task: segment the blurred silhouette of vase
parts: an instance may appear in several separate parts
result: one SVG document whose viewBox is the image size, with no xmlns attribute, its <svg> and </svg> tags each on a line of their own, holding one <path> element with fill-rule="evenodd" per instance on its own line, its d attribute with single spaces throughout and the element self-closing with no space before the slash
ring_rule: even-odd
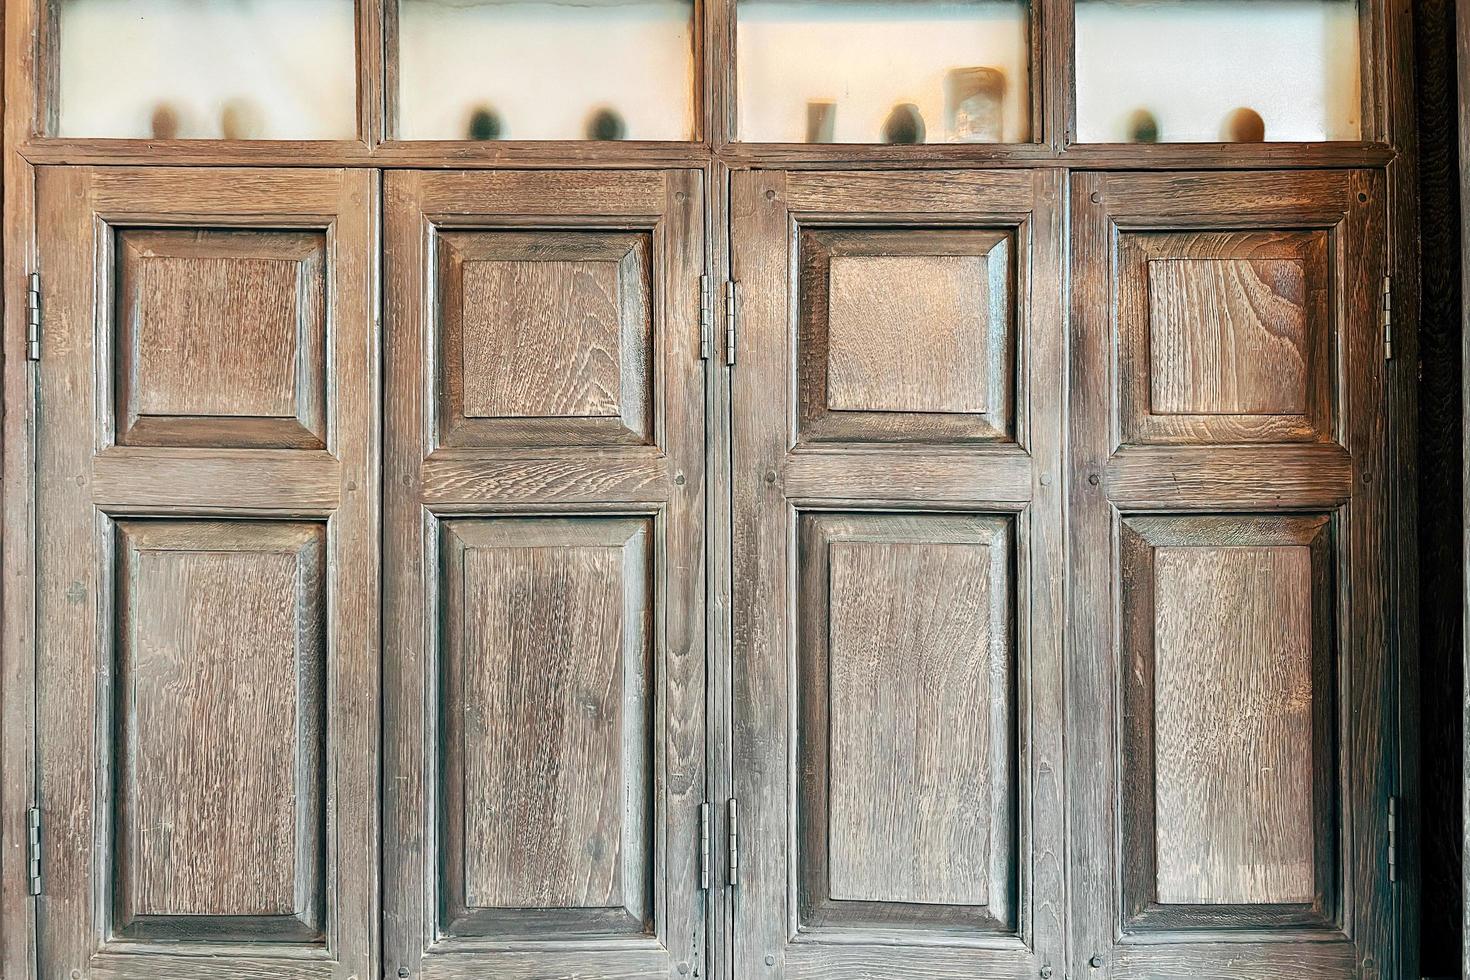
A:
<svg viewBox="0 0 1470 980">
<path fill-rule="evenodd" d="M 807 101 L 807 116 L 806 143 L 830 143 L 834 141 L 836 104 L 833 100 L 813 100 Z"/>
<path fill-rule="evenodd" d="M 1249 107 L 1240 107 L 1230 112 L 1225 119 L 1222 129 L 1222 136 L 1225 142 L 1263 142 L 1265 138 L 1265 123 L 1259 113 Z"/>
<path fill-rule="evenodd" d="M 220 123 L 221 133 L 224 139 L 246 140 L 259 138 L 264 131 L 265 125 L 263 114 L 257 105 L 249 99 L 235 98 L 225 103 L 221 110 Z"/>
<path fill-rule="evenodd" d="M 894 106 L 884 123 L 883 130 L 883 142 L 890 144 L 919 144 L 925 141 L 926 129 L 924 121 L 916 105 L 912 103 L 901 103 Z"/>
<path fill-rule="evenodd" d="M 587 139 L 597 141 L 615 141 L 625 139 L 627 130 L 625 121 L 621 115 L 610 107 L 600 107 L 588 118 L 585 134 Z"/>
<path fill-rule="evenodd" d="M 504 129 L 503 122 L 499 114 L 493 107 L 486 105 L 481 105 L 473 108 L 468 121 L 466 134 L 468 139 L 476 141 L 487 141 L 500 139 Z"/>
<path fill-rule="evenodd" d="M 959 142 L 984 142 L 997 143 L 1003 141 L 1003 103 L 1006 87 L 1006 76 L 1001 70 L 990 67 L 953 68 L 946 75 L 946 98 L 950 139 Z"/>
</svg>

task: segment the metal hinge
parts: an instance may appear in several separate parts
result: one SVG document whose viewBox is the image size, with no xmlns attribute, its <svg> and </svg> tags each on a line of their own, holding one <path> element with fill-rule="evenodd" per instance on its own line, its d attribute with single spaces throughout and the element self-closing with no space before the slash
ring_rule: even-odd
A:
<svg viewBox="0 0 1470 980">
<path fill-rule="evenodd" d="M 730 798 L 727 804 L 728 838 L 728 882 L 732 887 L 739 885 L 739 841 L 738 818 L 738 804 L 736 798 Z"/>
<path fill-rule="evenodd" d="M 710 277 L 706 274 L 701 274 L 700 282 L 700 358 L 707 361 L 711 355 L 712 335 L 712 291 Z"/>
<path fill-rule="evenodd" d="M 1389 797 L 1388 802 L 1388 873 L 1390 882 L 1398 882 L 1398 797 Z"/>
<path fill-rule="evenodd" d="M 40 360 L 40 338 L 42 318 L 40 277 L 38 273 L 31 273 L 28 277 L 26 309 L 27 339 L 27 359 L 33 361 Z"/>
<path fill-rule="evenodd" d="M 701 890 L 708 890 L 710 886 L 711 854 L 711 832 L 712 806 L 708 801 L 700 805 L 700 855 L 699 874 Z"/>
<path fill-rule="evenodd" d="M 1382 282 L 1381 303 L 1381 321 L 1383 334 L 1384 354 L 1384 360 L 1391 360 L 1393 356 L 1393 316 L 1392 293 L 1392 276 L 1385 275 Z"/>
<path fill-rule="evenodd" d="M 737 299 L 736 283 L 728 280 L 725 284 L 726 357 L 726 365 L 733 365 L 736 361 Z"/>
<path fill-rule="evenodd" d="M 27 812 L 28 840 L 28 880 L 27 893 L 32 896 L 41 895 L 41 813 L 39 808 L 30 808 Z"/>
</svg>

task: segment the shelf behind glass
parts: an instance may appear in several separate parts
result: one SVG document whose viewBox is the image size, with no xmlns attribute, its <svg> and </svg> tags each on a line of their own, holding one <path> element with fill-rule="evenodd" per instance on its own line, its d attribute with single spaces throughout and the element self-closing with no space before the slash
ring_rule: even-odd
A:
<svg viewBox="0 0 1470 980">
<path fill-rule="evenodd" d="M 1031 138 L 1030 13 L 1027 3 L 999 0 L 738 0 L 736 52 L 739 139 L 746 141 L 793 143 L 1025 142 Z"/>
<path fill-rule="evenodd" d="M 58 45 L 56 136 L 89 138 L 348 140 L 357 138 L 355 14 L 353 0 L 58 0 L 53 7 Z"/>
<path fill-rule="evenodd" d="M 1085 143 L 1159 142 L 1356 141 L 1362 137 L 1359 26 L 1359 9 L 1355 0 L 1076 0 L 1076 139 Z"/>
<path fill-rule="evenodd" d="M 399 76 L 397 138 L 407 140 L 691 140 L 695 136 L 694 7 L 692 0 L 538 0 L 400 0 L 398 10 Z"/>
</svg>

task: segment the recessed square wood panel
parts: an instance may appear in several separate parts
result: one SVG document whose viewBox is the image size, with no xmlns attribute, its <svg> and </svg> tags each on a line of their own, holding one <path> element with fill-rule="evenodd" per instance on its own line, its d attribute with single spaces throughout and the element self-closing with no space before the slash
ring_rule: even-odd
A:
<svg viewBox="0 0 1470 980">
<path fill-rule="evenodd" d="M 848 229 L 805 227 L 799 235 L 800 321 L 798 341 L 799 439 L 803 441 L 892 441 L 929 442 L 1003 440 L 1013 433 L 1015 289 L 1014 245 L 1010 231 L 921 228 Z"/>
<path fill-rule="evenodd" d="M 1306 347 L 1305 272 L 1302 261 L 1289 259 L 1160 259 L 1149 262 L 1151 411 L 1161 415 L 1303 415 L 1306 408 Z"/>
<path fill-rule="evenodd" d="M 1337 877 L 1333 752 L 1332 525 L 1327 517 L 1130 518 L 1123 525 L 1124 753 L 1125 904 L 1137 928 L 1312 925 L 1330 924 Z"/>
<path fill-rule="evenodd" d="M 450 934 L 517 938 L 644 933 L 652 926 L 651 758 L 650 527 L 644 518 L 579 517 L 560 519 L 463 519 L 444 525 L 442 694 L 443 772 L 440 788 L 444 862 L 441 881 L 444 927 Z"/>
<path fill-rule="evenodd" d="M 990 407 L 988 351 L 988 256 L 834 256 L 830 259 L 827 376 L 827 408 L 834 411 L 862 411 L 984 414 Z"/>
<path fill-rule="evenodd" d="M 321 935 L 324 911 L 324 586 L 325 528 L 307 523 L 136 520 L 118 524 L 117 614 L 118 630 L 114 735 L 116 808 L 114 928 L 125 937 L 180 940 L 233 939 L 309 940 Z"/>
<path fill-rule="evenodd" d="M 1000 517 L 809 514 L 801 518 L 801 563 L 799 575 L 799 886 L 803 928 L 894 924 L 909 929 L 1008 931 L 1014 927 L 1017 846 L 1014 681 L 1013 533 L 1010 519 Z"/>
<path fill-rule="evenodd" d="M 650 274 L 652 239 L 646 231 L 558 230 L 447 230 L 438 235 L 439 429 L 443 445 L 569 445 L 651 441 L 652 289 Z"/>
<path fill-rule="evenodd" d="M 115 358 L 116 437 L 119 444 L 248 448 L 323 448 L 326 444 L 326 243 L 324 233 L 239 229 L 123 229 L 116 233 Z"/>
<path fill-rule="evenodd" d="M 1328 232 L 1252 232 L 1125 233 L 1120 240 L 1118 297 L 1120 410 L 1124 443 L 1187 443 L 1329 441 L 1333 436 L 1333 321 Z"/>
</svg>

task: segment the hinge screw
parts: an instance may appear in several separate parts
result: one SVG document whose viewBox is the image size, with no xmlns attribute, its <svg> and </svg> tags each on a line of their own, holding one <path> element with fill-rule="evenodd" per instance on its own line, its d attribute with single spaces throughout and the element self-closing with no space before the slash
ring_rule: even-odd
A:
<svg viewBox="0 0 1470 980">
<path fill-rule="evenodd" d="M 1049 965 L 1044 965 L 1039 972 L 1039 976 L 1044 980 L 1050 980 L 1053 974 L 1053 968 Z"/>
<path fill-rule="evenodd" d="M 397 971 L 397 976 L 401 978 L 405 978 L 410 976 L 410 970 L 406 967 L 399 967 Z"/>
<path fill-rule="evenodd" d="M 1089 963 L 1090 966 L 1095 969 L 1101 968 L 1104 964 L 1104 958 L 1100 955 L 1095 955 L 1090 958 Z"/>
</svg>

